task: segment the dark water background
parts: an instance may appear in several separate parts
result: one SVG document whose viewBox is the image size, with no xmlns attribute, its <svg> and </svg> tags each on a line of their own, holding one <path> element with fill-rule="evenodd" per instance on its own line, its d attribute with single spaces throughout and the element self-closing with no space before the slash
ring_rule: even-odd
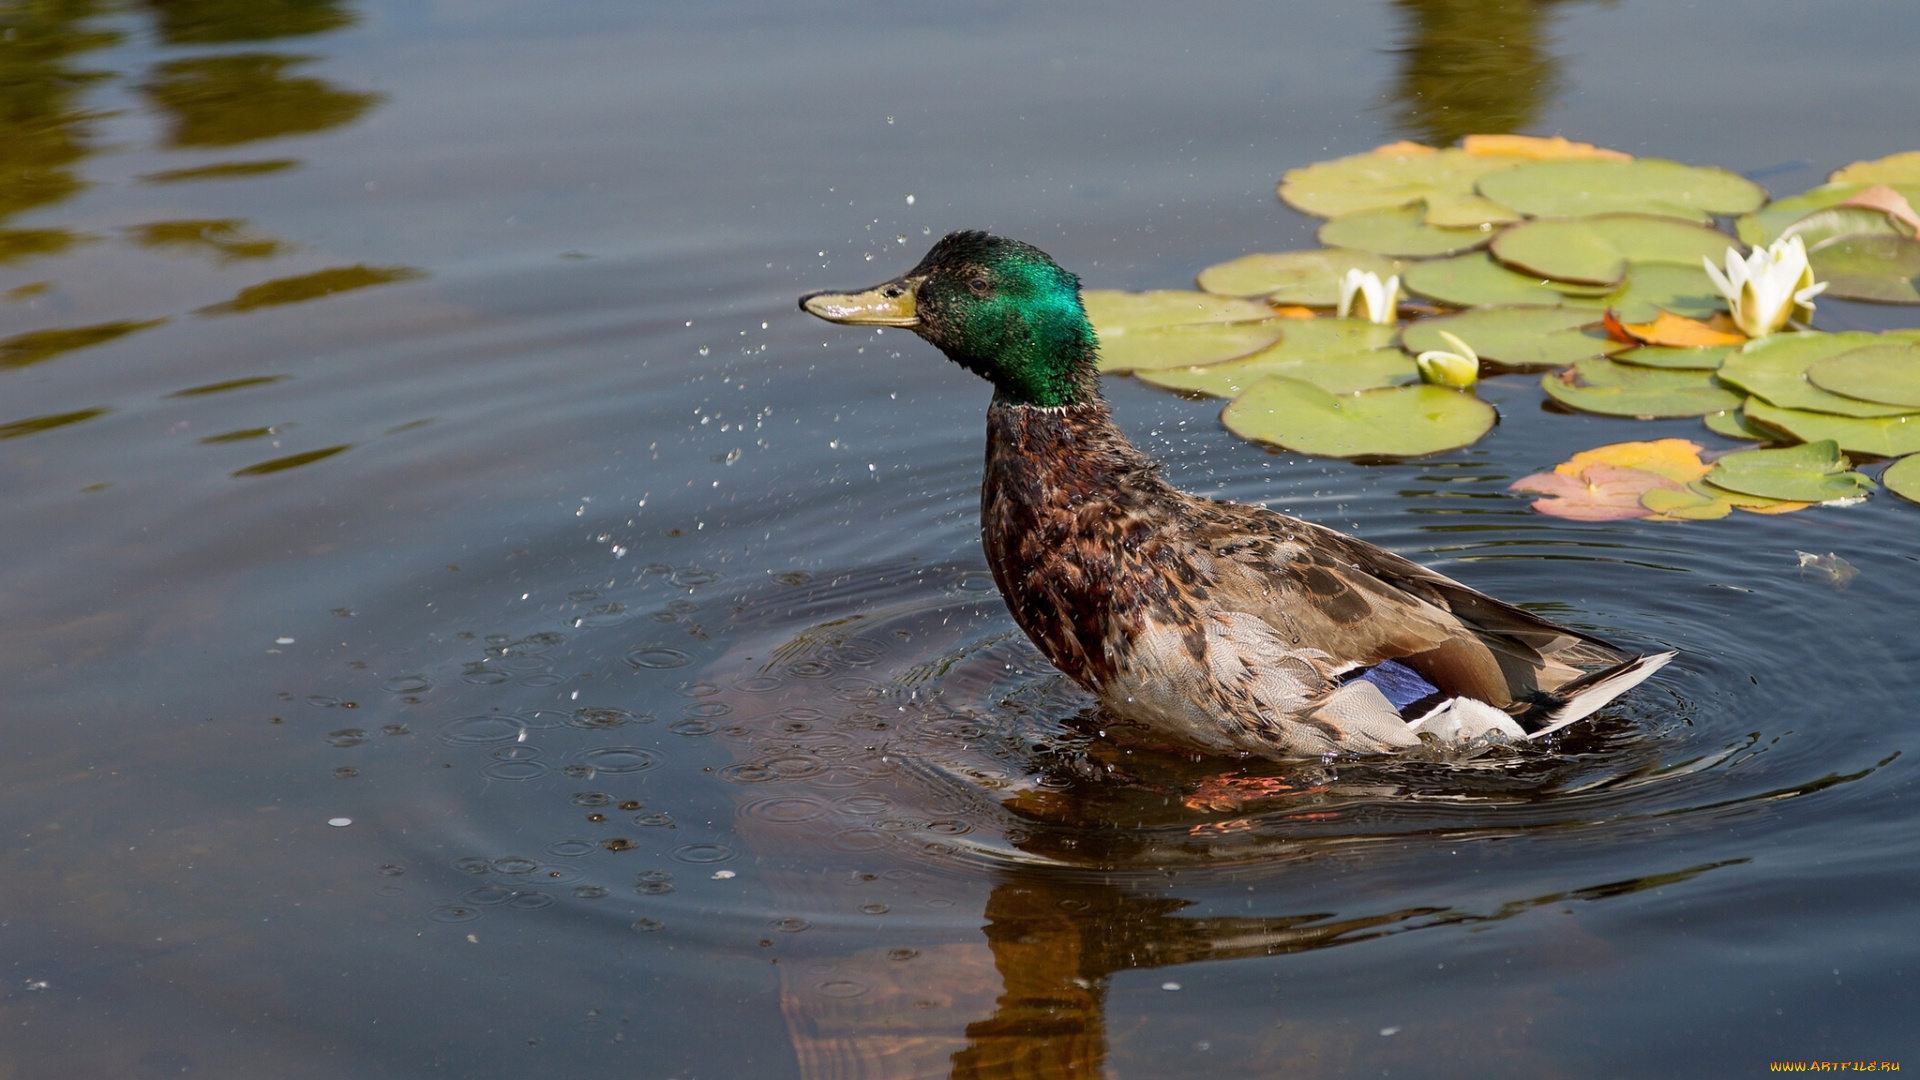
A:
<svg viewBox="0 0 1920 1080">
<path fill-rule="evenodd" d="M 1578 524 L 1533 516 L 1505 485 L 1600 442 L 1675 435 L 1727 446 L 1692 422 L 1648 424 L 1547 414 L 1531 377 L 1486 383 L 1503 425 L 1477 447 L 1382 468 L 1269 455 L 1222 432 L 1212 406 L 1109 380 L 1121 423 L 1189 489 L 1288 509 L 1418 558 L 1479 587 L 1638 646 L 1682 649 L 1674 667 L 1550 751 L 1469 766 L 1198 762 L 1120 740 L 1019 639 L 983 571 L 975 512 L 985 387 L 909 336 L 832 329 L 793 310 L 798 292 L 882 280 L 949 228 L 986 227 L 1041 244 L 1095 288 L 1179 287 L 1212 261 L 1311 244 L 1311 224 L 1273 198 L 1281 171 L 1394 139 L 1522 129 L 1735 169 L 1790 195 L 1843 163 L 1916 147 L 1920 10 L 1906 0 L 1087 4 L 428 3 L 397 0 L 8 0 L 0 14 L 0 667 L 6 752 L 0 755 L 0 1077 L 68 1077 L 1745 1076 L 1775 1060 L 1916 1058 L 1915 588 L 1920 510 L 1883 494 L 1864 507 L 1696 524 Z M 1821 303 L 1824 327 L 1911 325 L 1913 312 Z M 1847 584 L 1801 569 L 1797 552 L 1836 553 L 1860 572 Z M 1219 797 L 1223 773 L 1265 793 L 1253 802 Z"/>
</svg>

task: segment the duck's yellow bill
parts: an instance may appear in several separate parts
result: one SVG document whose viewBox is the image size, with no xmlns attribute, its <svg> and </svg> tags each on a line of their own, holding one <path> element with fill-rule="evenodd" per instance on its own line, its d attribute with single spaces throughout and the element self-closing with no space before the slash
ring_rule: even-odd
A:
<svg viewBox="0 0 1920 1080">
<path fill-rule="evenodd" d="M 851 293 L 820 292 L 801 297 L 800 305 L 803 310 L 831 322 L 847 324 L 913 328 L 919 324 L 914 289 L 896 280 L 863 292 Z"/>
</svg>

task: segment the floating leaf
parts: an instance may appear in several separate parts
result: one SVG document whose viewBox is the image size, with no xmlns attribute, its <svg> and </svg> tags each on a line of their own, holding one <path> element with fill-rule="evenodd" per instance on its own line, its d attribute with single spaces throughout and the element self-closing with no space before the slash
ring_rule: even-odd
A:
<svg viewBox="0 0 1920 1080">
<path fill-rule="evenodd" d="M 1349 395 L 1336 395 L 1296 379 L 1276 377 L 1259 381 L 1223 411 L 1222 420 L 1230 430 L 1243 437 L 1311 455 L 1343 458 L 1366 457 L 1412 458 L 1470 445 L 1490 430 L 1497 418 L 1493 408 L 1470 394 L 1425 384 L 1371 390 Z"/>
<path fill-rule="evenodd" d="M 1869 418 L 1894 416 L 1912 411 L 1899 406 L 1879 405 L 1832 393 L 1807 382 L 1806 371 L 1813 363 L 1884 342 L 1879 336 L 1862 332 L 1777 334 L 1753 342 L 1728 356 L 1717 373 L 1720 382 L 1738 388 L 1780 408 L 1829 413 L 1838 416 Z"/>
<path fill-rule="evenodd" d="M 1775 201 L 1756 213 L 1743 216 L 1736 222 L 1736 231 L 1740 239 L 1751 247 L 1763 247 L 1778 239 L 1784 230 L 1814 211 L 1840 205 L 1870 190 L 1873 185 L 1847 183 L 1823 186 L 1798 195 Z M 1894 187 L 1895 192 L 1911 200 L 1920 199 L 1920 183 Z"/>
<path fill-rule="evenodd" d="M 1163 290 L 1135 293 L 1106 290 L 1087 290 L 1082 299 L 1100 342 L 1100 371 L 1119 372 L 1217 363 L 1254 352 L 1280 339 L 1282 322 L 1265 303 L 1191 291 Z"/>
<path fill-rule="evenodd" d="M 1779 238 L 1799 236 L 1809 251 L 1838 238 L 1857 235 L 1912 236 L 1911 230 L 1905 228 L 1884 211 L 1872 208 L 1844 204 L 1810 213 L 1782 230 Z"/>
<path fill-rule="evenodd" d="M 1746 420 L 1743 410 L 1727 410 L 1708 414 L 1702 419 L 1710 430 L 1725 437 L 1742 440 L 1766 442 L 1774 441 L 1779 437 L 1775 431 L 1752 424 Z"/>
<path fill-rule="evenodd" d="M 1854 418 L 1793 409 L 1777 408 L 1757 399 L 1749 399 L 1743 407 L 1744 414 L 1750 422 L 1782 431 L 1802 441 L 1834 440 L 1843 451 L 1880 457 L 1897 457 L 1920 452 L 1920 414 L 1875 418 Z"/>
<path fill-rule="evenodd" d="M 1310 382 L 1332 393 L 1351 393 L 1362 389 L 1410 383 L 1419 379 L 1413 361 L 1393 345 L 1399 328 L 1355 319 L 1324 318 L 1285 322 L 1280 341 L 1251 355 L 1221 363 L 1141 372 L 1142 380 L 1165 388 L 1225 397 L 1235 396 L 1268 375 L 1280 375 Z"/>
<path fill-rule="evenodd" d="M 1590 309 L 1517 305 L 1476 309 L 1453 315 L 1422 319 L 1407 326 L 1402 333 L 1402 346 L 1415 353 L 1450 347 L 1438 331 L 1449 330 L 1473 348 L 1483 360 L 1516 369 L 1559 367 L 1587 357 L 1602 356 L 1629 347 L 1624 343 L 1612 341 L 1603 334 L 1583 329 L 1598 322 L 1598 312 Z"/>
<path fill-rule="evenodd" d="M 1714 229 L 1670 218 L 1636 213 L 1605 213 L 1592 216 L 1531 221 L 1503 230 L 1492 242 L 1492 253 L 1504 263 L 1522 271 L 1573 283 L 1611 284 L 1623 280 L 1630 263 L 1667 263 L 1699 269 L 1702 257 L 1721 259 L 1733 240 Z"/>
<path fill-rule="evenodd" d="M 1617 364 L 1606 358 L 1581 359 L 1567 371 L 1547 374 L 1542 379 L 1542 387 L 1552 399 L 1577 410 L 1607 415 L 1646 418 L 1700 416 L 1738 406 L 1739 397 L 1713 384 L 1709 372 L 1655 369 Z"/>
<path fill-rule="evenodd" d="M 1910 304 L 1920 303 L 1920 291 L 1915 288 L 1914 279 L 1920 276 L 1920 241 L 1897 235 L 1852 235 L 1831 240 L 1808 252 L 1816 279 L 1830 284 L 1825 294 L 1829 297 L 1883 303 Z"/>
<path fill-rule="evenodd" d="M 1661 344 L 1675 344 L 1687 341 L 1722 343 L 1745 340 L 1744 335 L 1717 332 L 1685 316 L 1705 317 L 1724 310 L 1724 301 L 1699 263 L 1690 266 L 1655 263 L 1631 263 L 1628 268 L 1625 287 L 1600 301 L 1611 307 L 1619 319 L 1637 322 L 1652 320 L 1654 337 L 1641 339 Z M 1714 337 L 1681 336 L 1683 327 L 1701 327 Z"/>
<path fill-rule="evenodd" d="M 1286 172 L 1278 190 L 1281 198 L 1296 209 L 1321 217 L 1336 217 L 1357 212 L 1425 203 L 1427 224 L 1442 227 L 1467 227 L 1516 221 L 1520 215 L 1474 192 L 1475 181 L 1491 172 L 1513 167 L 1514 158 L 1471 154 L 1459 149 L 1436 150 L 1402 143 Z"/>
<path fill-rule="evenodd" d="M 1887 184 L 1877 184 L 1845 201 L 1842 206 L 1867 208 L 1881 211 L 1894 221 L 1906 227 L 1908 235 L 1920 235 L 1920 216 L 1906 196 Z"/>
<path fill-rule="evenodd" d="M 1645 492 L 1641 497 L 1641 505 L 1652 512 L 1652 520 L 1716 520 L 1728 516 L 1734 507 L 1731 501 L 1699 490 L 1693 484 L 1681 489 L 1657 488 Z"/>
<path fill-rule="evenodd" d="M 1920 344 L 1879 344 L 1853 350 L 1839 356 L 1815 362 L 1805 370 L 1808 381 L 1819 388 L 1849 397 L 1882 404 L 1920 410 Z"/>
<path fill-rule="evenodd" d="M 1471 134 L 1461 139 L 1461 149 L 1472 155 L 1504 156 L 1527 160 L 1591 159 L 1633 161 L 1632 155 L 1586 143 L 1572 142 L 1560 136 L 1543 137 L 1508 134 Z"/>
<path fill-rule="evenodd" d="M 1202 270 L 1196 282 L 1209 293 L 1233 297 L 1264 297 L 1271 303 L 1333 308 L 1338 302 L 1340 282 L 1350 269 L 1374 273 L 1383 280 L 1402 271 L 1407 263 L 1366 252 L 1338 249 L 1248 255 Z"/>
<path fill-rule="evenodd" d="M 1857 497 L 1872 489 L 1872 481 L 1862 474 L 1850 471 L 1851 465 L 1833 440 L 1821 440 L 1781 449 L 1763 449 L 1731 453 L 1719 459 L 1703 479 L 1712 486 L 1734 492 L 1787 501 L 1814 503 Z"/>
<path fill-rule="evenodd" d="M 1743 214 L 1761 207 L 1767 194 L 1757 185 L 1723 169 L 1690 166 L 1657 158 L 1628 161 L 1546 161 L 1519 166 L 1482 176 L 1477 185 L 1481 195 L 1533 217 L 1574 217 L 1611 212 L 1637 212 L 1704 222 L 1717 215 Z"/>
<path fill-rule="evenodd" d="M 1909 184 L 1920 185 L 1920 151 L 1907 151 L 1871 161 L 1858 161 L 1835 171 L 1829 178 L 1830 183 L 1869 185 L 1879 183 L 1894 185 Z"/>
<path fill-rule="evenodd" d="M 1141 381 L 1163 388 L 1218 397 L 1235 397 L 1268 376 L 1281 376 L 1307 382 L 1334 394 L 1349 394 L 1368 389 L 1404 385 L 1420 381 L 1415 361 L 1396 347 L 1305 358 L 1290 357 L 1281 349 L 1285 342 L 1243 358 L 1205 366 L 1137 372 Z"/>
<path fill-rule="evenodd" d="M 1407 257 L 1445 256 L 1478 248 L 1487 244 L 1493 234 L 1490 230 L 1479 228 L 1440 228 L 1424 223 L 1425 211 L 1421 206 L 1405 206 L 1355 212 L 1335 218 L 1320 227 L 1317 235 L 1321 242 L 1332 247 L 1359 250 L 1386 256 Z"/>
<path fill-rule="evenodd" d="M 1500 264 L 1484 251 L 1464 255 L 1415 263 L 1404 272 L 1403 283 L 1409 291 L 1446 304 L 1463 307 L 1522 304 L 1533 305 L 1555 305 L 1563 302 L 1563 296 L 1537 276 L 1519 273 Z"/>
<path fill-rule="evenodd" d="M 1653 472 L 1621 465 L 1597 464 L 1580 469 L 1577 475 L 1568 475 L 1557 471 L 1524 477 L 1510 485 L 1510 489 L 1550 496 L 1530 503 L 1537 512 L 1572 520 L 1595 521 L 1628 520 L 1649 517 L 1653 512 L 1641 503 L 1644 494 L 1657 489 L 1682 490 L 1685 485 Z"/>
<path fill-rule="evenodd" d="M 1894 462 L 1881 474 L 1880 481 L 1888 490 L 1908 501 L 1920 503 L 1920 455 L 1909 455 Z"/>
<path fill-rule="evenodd" d="M 1705 475 L 1710 467 L 1700 459 L 1702 447 L 1690 440 L 1667 438 L 1656 440 L 1634 441 L 1612 444 L 1577 453 L 1567 461 L 1555 467 L 1555 473 L 1576 478 L 1589 468 L 1596 465 L 1622 466 L 1645 470 L 1678 482 L 1689 482 Z"/>
<path fill-rule="evenodd" d="M 1634 338 L 1651 346 L 1697 351 L 1717 347 L 1722 359 L 1733 346 L 1744 345 L 1747 339 L 1744 335 L 1720 328 L 1710 323 L 1663 312 L 1651 322 L 1639 324 L 1624 324 L 1623 328 Z M 1649 363 L 1640 366 L 1679 367 L 1684 365 L 1669 363 Z"/>
</svg>

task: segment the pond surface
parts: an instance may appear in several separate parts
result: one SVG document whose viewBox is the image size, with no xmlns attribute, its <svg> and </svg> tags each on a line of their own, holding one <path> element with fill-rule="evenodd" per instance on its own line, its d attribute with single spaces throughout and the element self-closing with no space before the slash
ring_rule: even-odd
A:
<svg viewBox="0 0 1920 1080">
<path fill-rule="evenodd" d="M 1401 0 L 1358 4 L 530 4 L 356 0 L 15 0 L 0 6 L 0 514 L 8 888 L 0 918 L 0 1073 L 10 1077 L 1102 1077 L 1422 1075 L 1751 1075 L 1774 1061 L 1916 1058 L 1915 594 L 1920 510 L 1884 494 L 1863 506 L 1705 523 L 1585 525 L 1536 516 L 1507 483 L 1602 442 L 1676 435 L 1727 448 L 1692 421 L 1645 424 L 1546 413 L 1534 376 L 1488 381 L 1502 426 L 1471 450 L 1376 468 L 1268 454 L 1223 432 L 1212 405 L 1109 379 L 1120 422 L 1185 488 L 1301 513 L 1631 647 L 1682 651 L 1659 677 L 1545 749 L 1468 764 L 1201 761 L 1126 739 L 1021 640 L 984 570 L 976 502 L 986 387 L 907 334 L 831 328 L 794 310 L 799 292 L 882 281 L 950 228 L 985 227 L 1044 246 L 1094 288 L 1184 287 L 1198 268 L 1248 252 L 1310 246 L 1312 224 L 1273 197 L 1281 171 L 1396 139 L 1521 129 L 1735 169 L 1790 195 L 1846 162 L 1913 148 L 1920 10 L 1909 2 Z M 1911 311 L 1821 302 L 1823 328 L 1912 325 Z M 1801 567 L 1800 551 L 1844 558 L 1852 580 Z"/>
</svg>

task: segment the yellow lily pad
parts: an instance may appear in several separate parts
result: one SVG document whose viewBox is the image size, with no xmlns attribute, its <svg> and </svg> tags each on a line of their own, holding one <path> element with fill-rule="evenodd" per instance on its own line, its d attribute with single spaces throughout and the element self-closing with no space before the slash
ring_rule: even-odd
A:
<svg viewBox="0 0 1920 1080">
<path fill-rule="evenodd" d="M 1903 184 L 1920 185 L 1920 150 L 1898 153 L 1870 161 L 1854 162 L 1832 173 L 1829 178 L 1829 183 L 1871 185 L 1879 182 L 1895 186 Z"/>
<path fill-rule="evenodd" d="M 1374 273 L 1383 280 L 1406 269 L 1407 263 L 1368 252 L 1339 249 L 1251 254 L 1203 269 L 1197 277 L 1198 286 L 1207 292 L 1232 297 L 1265 297 L 1270 303 L 1314 307 L 1333 307 L 1339 302 L 1340 282 L 1351 268 Z"/>
<path fill-rule="evenodd" d="M 1493 408 L 1470 394 L 1425 384 L 1371 390 L 1339 396 L 1297 379 L 1270 376 L 1251 387 L 1222 412 L 1222 422 L 1238 436 L 1310 455 L 1343 458 L 1414 458 L 1470 445 L 1489 431 L 1497 419 Z"/>
<path fill-rule="evenodd" d="M 1534 217 L 1575 217 L 1614 212 L 1631 212 L 1657 215 L 1704 223 L 1717 215 L 1743 214 L 1758 209 L 1766 200 L 1766 192 L 1756 184 L 1725 170 L 1656 159 L 1641 159 L 1630 161 L 1543 161 L 1485 174 L 1477 183 L 1478 192 L 1490 199 Z"/>
<path fill-rule="evenodd" d="M 1282 179 L 1278 194 L 1289 205 L 1308 214 L 1330 217 L 1420 203 L 1427 207 L 1423 222 L 1438 227 L 1468 227 L 1517 221 L 1520 214 L 1474 192 L 1475 181 L 1492 172 L 1514 167 L 1515 157 L 1470 154 L 1460 149 L 1437 150 L 1399 145 L 1291 170 Z"/>
<path fill-rule="evenodd" d="M 1557 402 L 1579 410 L 1604 415 L 1650 418 L 1700 416 L 1734 407 L 1740 403 L 1739 397 L 1713 383 L 1710 372 L 1662 370 L 1618 364 L 1604 357 L 1579 360 L 1569 370 L 1542 376 L 1542 388 Z"/>
<path fill-rule="evenodd" d="M 1361 211 L 1337 217 L 1321 226 L 1317 234 L 1320 241 L 1331 247 L 1364 251 L 1386 256 L 1417 258 L 1451 255 L 1487 245 L 1493 234 L 1491 230 L 1477 227 L 1461 228 L 1440 228 L 1425 223 L 1426 210 L 1417 205 Z"/>
</svg>

